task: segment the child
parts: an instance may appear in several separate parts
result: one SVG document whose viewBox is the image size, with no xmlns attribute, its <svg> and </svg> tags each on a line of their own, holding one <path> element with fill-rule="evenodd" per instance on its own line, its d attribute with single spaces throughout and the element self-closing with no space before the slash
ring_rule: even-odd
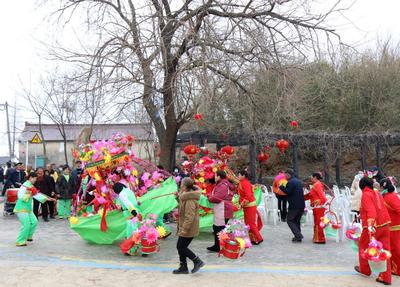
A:
<svg viewBox="0 0 400 287">
<path fill-rule="evenodd" d="M 75 190 L 72 178 L 70 176 L 70 170 L 67 164 L 63 167 L 62 174 L 58 178 L 56 184 L 56 192 L 58 199 L 58 203 L 57 207 L 58 211 L 58 216 L 60 219 L 67 218 L 71 217 L 71 201 Z"/>
<path fill-rule="evenodd" d="M 26 246 L 28 241 L 33 241 L 32 238 L 37 226 L 37 219 L 32 210 L 32 198 L 34 197 L 41 202 L 45 202 L 47 200 L 53 200 L 40 194 L 40 196 L 36 195 L 38 190 L 33 186 L 37 179 L 37 174 L 34 172 L 30 172 L 27 179 L 19 189 L 18 193 L 18 197 L 16 205 L 14 209 L 14 213 L 16 213 L 18 218 L 21 223 L 21 228 L 18 236 L 16 242 L 16 246 Z"/>
</svg>

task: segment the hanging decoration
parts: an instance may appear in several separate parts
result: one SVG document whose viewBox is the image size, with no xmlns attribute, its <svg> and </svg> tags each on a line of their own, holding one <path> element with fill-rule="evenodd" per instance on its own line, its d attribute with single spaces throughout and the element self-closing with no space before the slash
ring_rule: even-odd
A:
<svg viewBox="0 0 400 287">
<path fill-rule="evenodd" d="M 279 150 L 282 154 L 283 153 L 288 149 L 289 145 L 288 141 L 284 140 L 285 139 L 281 139 L 276 142 L 276 146 Z"/>
</svg>

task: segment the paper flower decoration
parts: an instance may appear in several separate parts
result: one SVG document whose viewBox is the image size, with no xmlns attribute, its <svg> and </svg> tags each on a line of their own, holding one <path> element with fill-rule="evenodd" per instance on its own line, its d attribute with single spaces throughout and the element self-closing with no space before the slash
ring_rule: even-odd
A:
<svg viewBox="0 0 400 287">
<path fill-rule="evenodd" d="M 71 216 L 69 220 L 72 225 L 74 225 L 78 223 L 79 219 L 77 217 L 73 216 Z"/>
<path fill-rule="evenodd" d="M 157 229 L 159 239 L 160 238 L 162 238 L 166 236 L 166 231 L 164 227 L 163 226 L 159 226 L 155 229 Z"/>
</svg>

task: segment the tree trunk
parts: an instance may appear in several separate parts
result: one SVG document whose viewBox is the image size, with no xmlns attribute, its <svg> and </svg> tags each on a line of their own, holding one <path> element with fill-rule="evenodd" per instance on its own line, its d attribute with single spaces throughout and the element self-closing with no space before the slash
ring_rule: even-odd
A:
<svg viewBox="0 0 400 287">
<path fill-rule="evenodd" d="M 69 164 L 68 161 L 67 147 L 67 143 L 66 136 L 64 136 L 63 139 L 64 148 L 65 164 L 67 165 Z"/>
<path fill-rule="evenodd" d="M 163 166 L 165 170 L 170 171 L 172 171 L 174 163 L 173 156 L 175 152 L 176 142 L 176 140 L 178 129 L 177 125 L 168 127 L 165 133 L 164 139 L 159 136 L 161 150 L 160 155 L 159 164 Z"/>
</svg>

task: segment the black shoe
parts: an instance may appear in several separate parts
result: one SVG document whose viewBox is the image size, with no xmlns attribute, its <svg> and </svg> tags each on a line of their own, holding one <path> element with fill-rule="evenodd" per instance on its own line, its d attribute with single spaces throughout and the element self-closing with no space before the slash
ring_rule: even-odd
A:
<svg viewBox="0 0 400 287">
<path fill-rule="evenodd" d="M 165 235 L 162 239 L 165 239 L 169 237 L 172 233 L 173 232 L 169 232 L 169 233 Z"/>
<path fill-rule="evenodd" d="M 391 285 L 391 283 L 386 282 L 380 279 L 381 278 L 376 278 L 376 282 L 386 285 Z"/>
<path fill-rule="evenodd" d="M 264 241 L 262 240 L 261 240 L 258 242 L 251 241 L 251 244 L 254 245 L 258 245 L 262 243 Z"/>
<path fill-rule="evenodd" d="M 47 218 L 42 219 L 46 222 L 49 222 L 49 219 Z"/>
<path fill-rule="evenodd" d="M 210 246 L 212 247 L 207 247 L 207 250 L 211 252 L 220 252 L 220 248 L 216 246 Z"/>
<path fill-rule="evenodd" d="M 174 272 L 171 273 L 176 274 L 189 274 L 189 270 L 188 269 L 187 264 L 183 263 L 181 263 L 179 268 L 172 271 Z"/>
<path fill-rule="evenodd" d="M 206 264 L 198 257 L 196 257 L 193 261 L 194 265 L 193 270 L 192 268 L 191 273 L 195 273 L 201 269 L 199 268 L 201 268 Z"/>
<path fill-rule="evenodd" d="M 27 241 L 32 242 L 34 240 L 32 239 L 27 239 Z"/>
<path fill-rule="evenodd" d="M 294 237 L 293 239 L 292 237 L 292 242 L 295 243 L 300 243 L 303 241 L 301 240 L 303 239 Z"/>
<path fill-rule="evenodd" d="M 142 257 L 148 257 L 148 254 L 142 253 L 144 254 L 141 254 Z"/>
<path fill-rule="evenodd" d="M 55 219 L 55 217 L 54 216 L 50 216 L 50 219 Z"/>
</svg>

